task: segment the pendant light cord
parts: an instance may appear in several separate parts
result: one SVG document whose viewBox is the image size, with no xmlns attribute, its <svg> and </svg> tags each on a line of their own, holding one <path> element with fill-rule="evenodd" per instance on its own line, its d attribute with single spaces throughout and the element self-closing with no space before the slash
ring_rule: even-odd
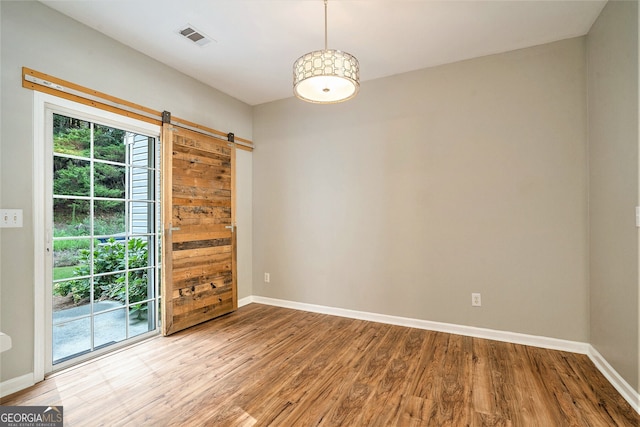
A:
<svg viewBox="0 0 640 427">
<path fill-rule="evenodd" d="M 327 32 L 328 34 L 327 27 L 327 4 L 328 0 L 324 0 L 325 22 L 325 50 L 328 50 L 328 39 Z"/>
<path fill-rule="evenodd" d="M 345 101 L 351 99 L 358 93 L 360 85 L 359 78 L 359 62 L 352 54 L 335 49 L 328 49 L 328 0 L 323 0 L 324 6 L 324 50 L 315 50 L 300 57 L 293 63 L 293 88 L 295 96 L 305 101 L 321 104 L 331 104 Z"/>
</svg>

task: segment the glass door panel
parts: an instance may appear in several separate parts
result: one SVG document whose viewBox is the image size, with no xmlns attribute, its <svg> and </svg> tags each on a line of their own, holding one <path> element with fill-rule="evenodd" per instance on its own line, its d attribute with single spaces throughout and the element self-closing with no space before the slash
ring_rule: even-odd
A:
<svg viewBox="0 0 640 427">
<path fill-rule="evenodd" d="M 158 142 L 156 138 L 53 113 L 53 182 L 52 189 L 53 249 L 52 365 L 66 365 L 90 357 L 93 352 L 157 329 L 157 318 L 159 270 L 159 160 L 156 155 Z"/>
</svg>

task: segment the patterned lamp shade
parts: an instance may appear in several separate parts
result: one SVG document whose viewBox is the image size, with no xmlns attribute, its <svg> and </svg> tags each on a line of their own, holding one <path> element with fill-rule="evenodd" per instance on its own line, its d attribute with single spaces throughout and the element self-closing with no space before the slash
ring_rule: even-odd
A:
<svg viewBox="0 0 640 427">
<path fill-rule="evenodd" d="M 325 49 L 307 53 L 296 60 L 293 67 L 293 87 L 295 96 L 307 102 L 326 104 L 342 102 L 355 97 L 359 90 L 359 62 L 353 55 L 339 50 Z"/>
</svg>

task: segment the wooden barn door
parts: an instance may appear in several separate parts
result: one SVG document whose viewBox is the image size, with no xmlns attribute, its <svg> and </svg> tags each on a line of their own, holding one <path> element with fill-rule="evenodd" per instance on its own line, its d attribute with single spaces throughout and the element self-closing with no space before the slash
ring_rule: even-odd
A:
<svg viewBox="0 0 640 427">
<path fill-rule="evenodd" d="M 206 321 L 237 309 L 237 299 L 235 257 L 234 184 L 235 148 L 225 141 L 164 123 L 163 128 L 163 266 L 163 278 L 161 290 L 162 332 L 167 335 Z"/>
</svg>

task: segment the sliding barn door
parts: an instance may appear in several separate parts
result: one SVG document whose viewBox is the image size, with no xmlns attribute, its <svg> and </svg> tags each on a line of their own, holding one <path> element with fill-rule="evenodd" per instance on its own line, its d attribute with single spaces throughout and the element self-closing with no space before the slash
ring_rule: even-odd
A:
<svg viewBox="0 0 640 427">
<path fill-rule="evenodd" d="M 225 141 L 171 125 L 165 124 L 163 128 L 163 243 L 162 328 L 163 334 L 167 335 L 233 311 L 237 308 L 237 294 L 235 274 L 234 186 L 235 148 Z"/>
</svg>

